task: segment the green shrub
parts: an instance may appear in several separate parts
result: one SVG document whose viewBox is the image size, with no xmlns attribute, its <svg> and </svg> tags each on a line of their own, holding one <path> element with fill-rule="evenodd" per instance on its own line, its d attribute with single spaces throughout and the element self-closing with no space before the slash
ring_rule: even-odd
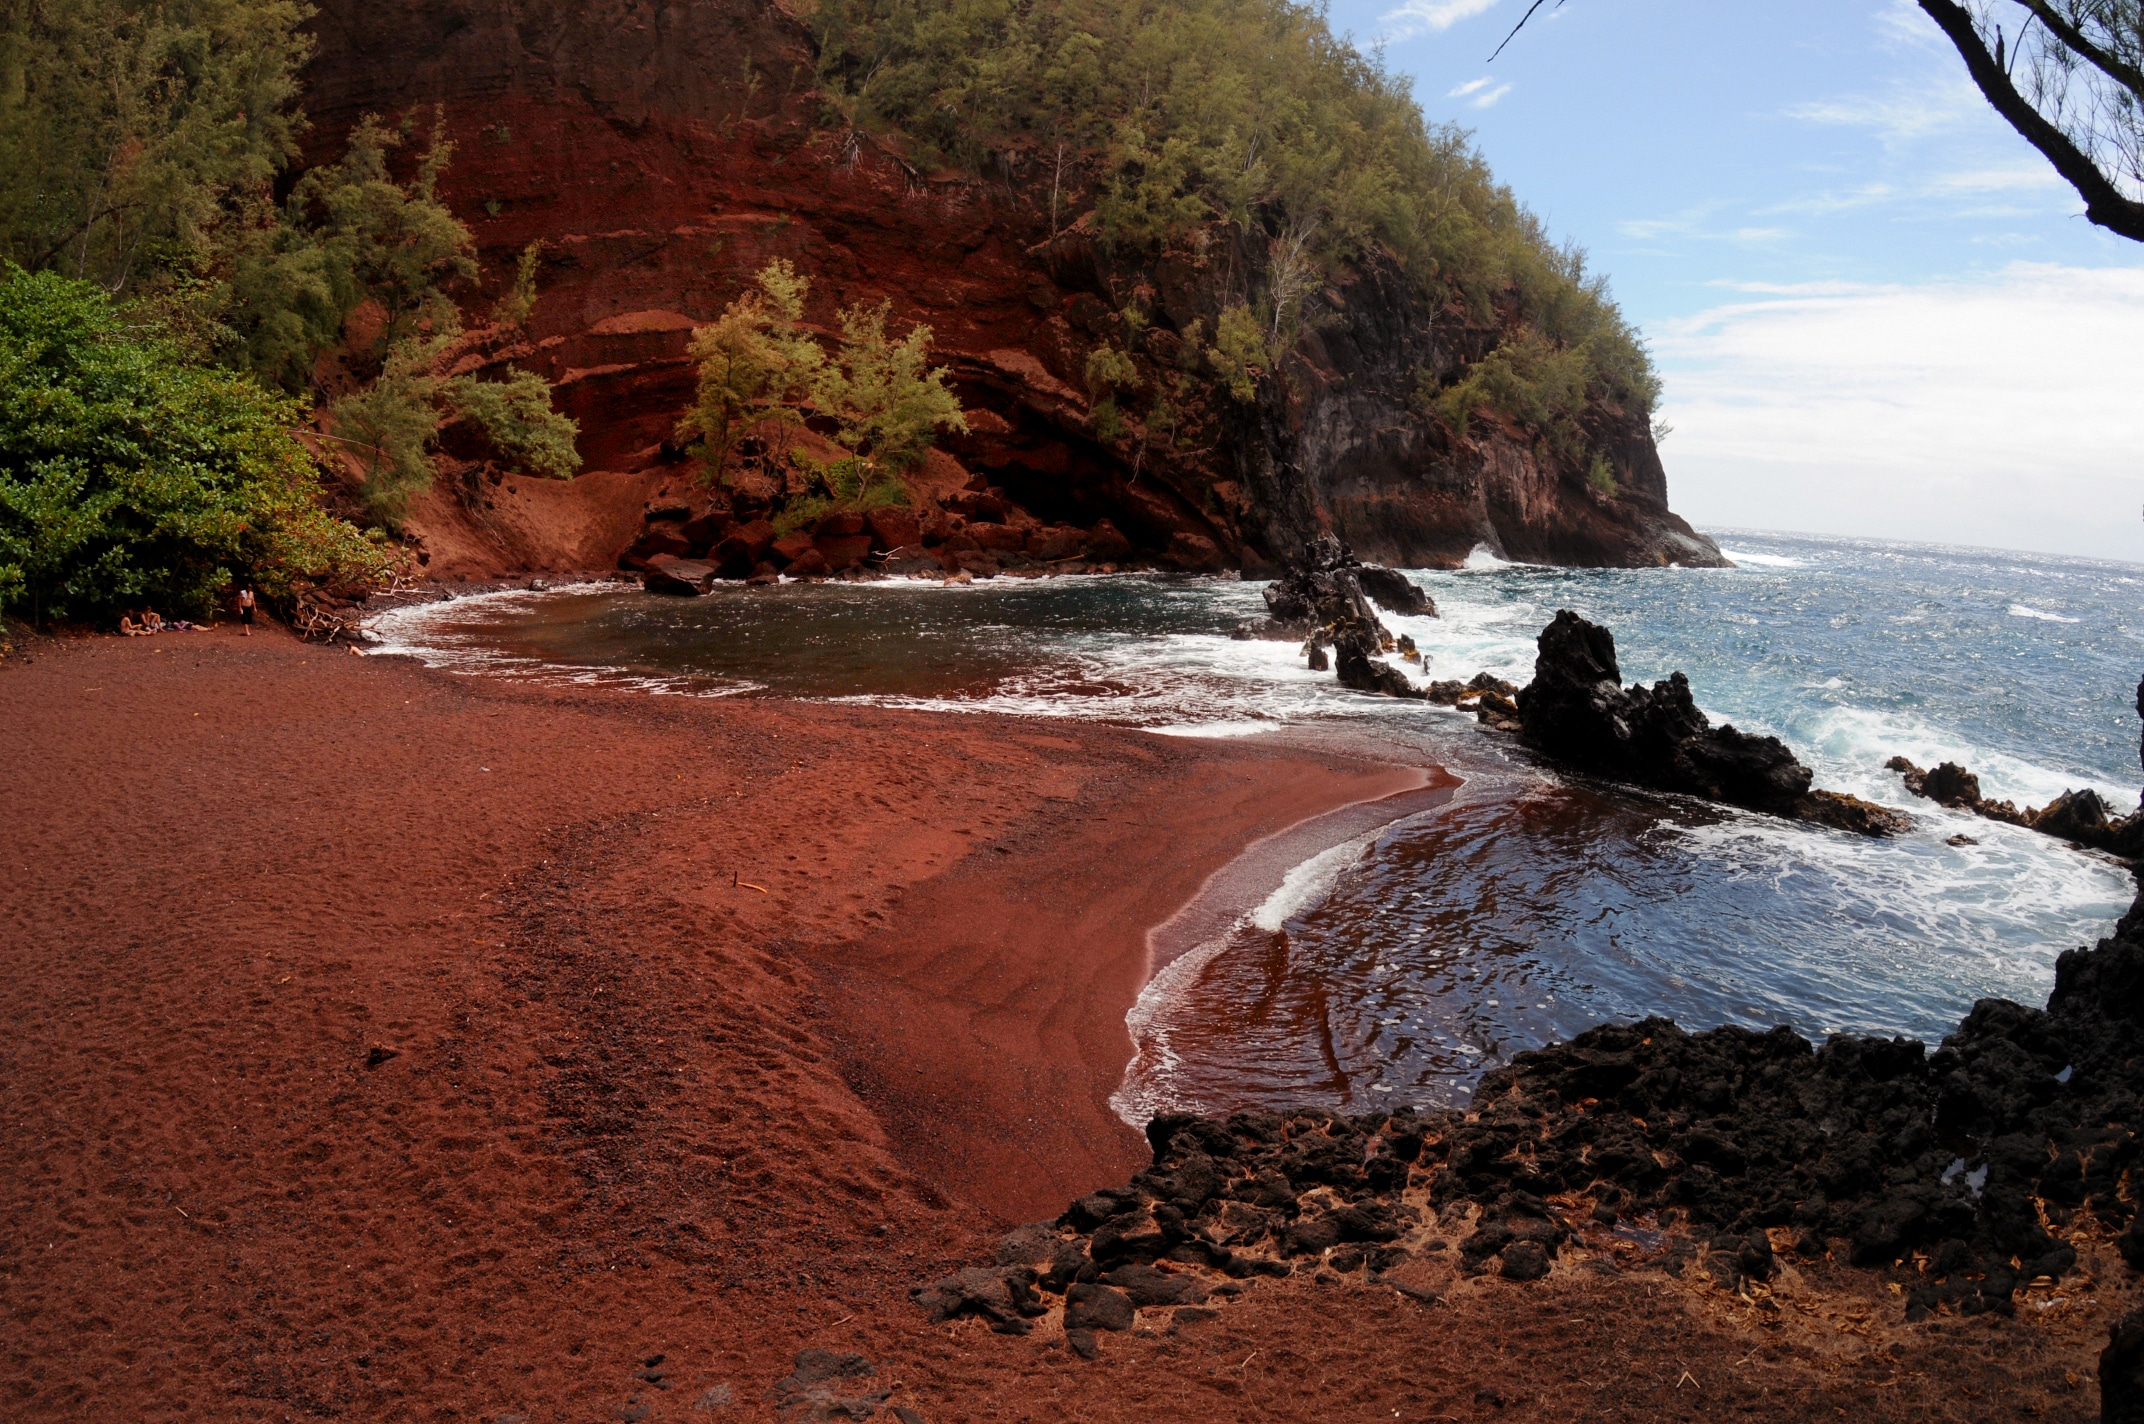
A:
<svg viewBox="0 0 2144 1424">
<path fill-rule="evenodd" d="M 1604 454 L 1595 453 L 1591 460 L 1587 481 L 1590 487 L 1605 499 L 1612 500 L 1618 496 L 1619 488 L 1612 466 Z"/>
<path fill-rule="evenodd" d="M 371 385 L 337 400 L 330 409 L 333 438 L 360 461 L 363 473 L 362 496 L 374 517 L 391 524 L 401 520 L 410 496 L 430 486 L 434 471 L 429 457 L 441 424 L 440 400 L 443 381 L 428 370 L 438 353 L 437 345 L 406 343 L 390 352 L 386 367 Z"/>
<path fill-rule="evenodd" d="M 1098 402 L 1091 408 L 1088 423 L 1093 434 L 1103 441 L 1112 442 L 1122 438 L 1126 433 L 1127 427 L 1117 403 L 1112 396 Z"/>
<path fill-rule="evenodd" d="M 1471 412 L 1484 405 L 1543 432 L 1558 450 L 1570 454 L 1580 449 L 1585 439 L 1578 422 L 1587 407 L 1589 368 L 1587 348 L 1562 347 L 1528 327 L 1521 327 L 1469 369 L 1462 379 L 1430 398 L 1437 411 L 1460 436 L 1466 435 Z"/>
<path fill-rule="evenodd" d="M 236 231 L 274 218 L 267 185 L 296 152 L 298 72 L 312 51 L 305 25 L 313 10 L 298 0 L 49 0 L 8 5 L 0 26 L 0 257 L 32 270 L 50 267 L 123 295 L 214 261 Z"/>
<path fill-rule="evenodd" d="M 681 438 L 702 441 L 709 459 L 709 479 L 718 481 L 735 440 L 746 431 L 765 425 L 792 426 L 802 421 L 798 405 L 811 392 L 825 365 L 824 353 L 812 337 L 801 329 L 808 284 L 785 259 L 776 259 L 756 275 L 756 287 L 728 305 L 716 322 L 695 330 L 689 351 L 699 373 L 695 402 L 676 427 Z"/>
<path fill-rule="evenodd" d="M 234 576 L 250 576 L 272 600 L 287 597 L 297 583 L 357 584 L 381 577 L 392 567 L 391 551 L 321 509 L 313 459 L 291 430 L 304 416 L 301 405 L 236 373 L 200 364 L 168 341 L 125 326 L 108 297 L 89 284 L 9 268 L 0 279 L 0 606 L 23 605 L 34 619 L 99 616 L 146 604 L 201 617 Z"/>
<path fill-rule="evenodd" d="M 541 238 L 527 245 L 519 257 L 514 281 L 494 306 L 493 317 L 500 325 L 517 329 L 523 327 L 533 312 L 538 300 L 537 279 L 544 243 Z"/>
<path fill-rule="evenodd" d="M 891 304 L 882 301 L 874 306 L 855 305 L 836 314 L 840 334 L 838 359 L 822 367 L 811 391 L 815 406 L 837 421 L 835 440 L 864 457 L 868 465 L 899 474 L 919 465 L 941 429 L 965 432 L 968 428 L 955 394 L 946 384 L 946 370 L 927 367 L 932 329 L 919 323 L 897 342 L 886 333 Z"/>
<path fill-rule="evenodd" d="M 1247 306 L 1239 303 L 1225 308 L 1219 316 L 1214 344 L 1207 350 L 1207 360 L 1223 381 L 1232 397 L 1240 402 L 1249 402 L 1255 398 L 1257 377 L 1270 365 L 1272 358 L 1264 326 Z"/>
<path fill-rule="evenodd" d="M 835 439 L 858 456 L 861 485 L 867 488 L 882 474 L 897 475 L 919 465 L 941 429 L 968 429 L 943 368 L 928 367 L 931 328 L 917 324 L 899 341 L 888 335 L 889 303 L 852 306 L 835 314 L 841 337 L 832 360 L 802 323 L 810 283 L 779 258 L 756 274 L 756 288 L 731 303 L 716 322 L 696 330 L 690 349 L 698 371 L 697 399 L 678 426 L 679 435 L 700 440 L 710 457 L 711 477 L 718 478 L 734 440 L 747 429 L 799 425 L 806 404 L 835 422 Z"/>
<path fill-rule="evenodd" d="M 808 493 L 791 499 L 772 521 L 777 534 L 786 534 L 808 526 L 835 511 L 862 511 L 910 504 L 910 493 L 899 479 L 859 455 L 822 462 L 801 451 L 793 457 L 794 463 L 812 478 Z"/>
<path fill-rule="evenodd" d="M 1084 376 L 1090 395 L 1097 399 L 1106 398 L 1112 391 L 1136 385 L 1140 376 L 1129 354 L 1106 342 L 1088 354 L 1084 364 Z"/>
</svg>

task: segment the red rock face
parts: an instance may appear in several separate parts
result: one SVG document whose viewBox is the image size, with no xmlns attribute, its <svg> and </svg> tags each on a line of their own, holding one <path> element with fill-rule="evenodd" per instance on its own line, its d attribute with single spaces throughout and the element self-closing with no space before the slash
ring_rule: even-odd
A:
<svg viewBox="0 0 2144 1424">
<path fill-rule="evenodd" d="M 1251 406 L 1202 389 L 1172 439 L 1140 423 L 1152 394 L 1124 392 L 1130 428 L 1120 436 L 1094 415 L 1079 373 L 1101 339 L 1133 347 L 1150 393 L 1178 369 L 1174 331 L 1217 307 L 1210 272 L 1172 258 L 1117 272 L 1111 255 L 1078 238 L 1053 241 L 1034 198 L 982 179 L 924 174 L 866 140 L 820 128 L 808 37 L 776 7 L 726 0 L 322 0 L 307 102 L 316 153 L 332 153 L 360 114 L 442 104 L 458 151 L 441 191 L 477 235 L 486 277 L 467 303 L 473 316 L 497 299 L 527 243 L 544 242 L 539 302 L 522 341 L 491 354 L 554 380 L 561 408 L 580 422 L 587 469 L 648 474 L 681 491 L 694 473 L 671 438 L 695 382 L 686 352 L 693 325 L 713 319 L 769 259 L 786 258 L 813 281 L 807 318 L 828 329 L 839 306 L 890 299 L 897 324 L 929 324 L 972 425 L 945 448 L 1014 508 L 969 517 L 1020 528 L 1019 549 L 1037 523 L 1113 532 L 1086 542 L 1090 558 L 1134 558 L 1183 568 L 1264 567 L 1304 539 L 1330 528 L 1367 557 L 1405 564 L 1453 564 L 1479 543 L 1513 558 L 1593 564 L 1700 562 L 1718 555 L 1667 510 L 1665 479 L 1643 418 L 1600 412 L 1601 442 L 1614 451 L 1619 491 L 1604 499 L 1577 472 L 1545 467 L 1522 432 L 1490 431 L 1464 442 L 1408 409 L 1419 369 L 1456 370 L 1460 352 L 1485 349 L 1494 337 L 1424 303 L 1398 275 L 1373 269 L 1337 276 L 1332 323 L 1314 330 Z M 1109 293 L 1135 275 L 1152 283 L 1156 324 L 1143 338 L 1124 331 Z M 882 548 L 907 532 L 870 526 Z"/>
</svg>

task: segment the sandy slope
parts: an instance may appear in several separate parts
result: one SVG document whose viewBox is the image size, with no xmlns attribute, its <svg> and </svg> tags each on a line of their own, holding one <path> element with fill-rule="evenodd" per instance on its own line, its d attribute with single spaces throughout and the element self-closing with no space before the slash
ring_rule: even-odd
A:
<svg viewBox="0 0 2144 1424">
<path fill-rule="evenodd" d="M 1085 1363 L 1046 1329 L 1022 1340 L 924 1323 L 906 1288 L 946 1267 L 986 1259 L 994 1231 L 1134 1169 L 1145 1155 L 1104 1101 L 1128 1050 L 1121 1019 L 1143 972 L 1143 935 L 1251 838 L 1329 806 L 1415 782 L 1415 769 L 1065 725 L 511 686 L 220 632 L 36 646 L 0 673 L 0 876 L 0 1303 L 0 1416 L 28 1419 L 760 1418 L 799 1348 L 862 1350 L 896 1403 L 931 1419 L 1248 1419 L 1707 1418 L 1742 1409 L 1798 1417 L 2089 1418 L 2091 1325 L 1982 1323 L 1909 1333 L 1827 1317 L 1854 1287 L 1804 1283 L 1810 1310 L 1764 1311 L 1663 1281 L 1562 1270 L 1542 1287 L 1476 1281 L 1433 1309 L 1379 1289 L 1265 1282 L 1208 1322 L 1150 1319 Z M 726 1385 L 731 1402 L 711 1416 L 688 1407 Z"/>
</svg>

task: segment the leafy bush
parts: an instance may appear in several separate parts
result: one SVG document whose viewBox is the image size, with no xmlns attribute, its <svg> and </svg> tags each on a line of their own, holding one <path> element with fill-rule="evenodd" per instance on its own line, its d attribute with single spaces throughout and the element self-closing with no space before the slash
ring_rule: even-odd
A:
<svg viewBox="0 0 2144 1424">
<path fill-rule="evenodd" d="M 910 495 L 902 482 L 857 456 L 821 462 L 800 451 L 794 458 L 798 466 L 813 476 L 811 492 L 790 499 L 771 524 L 779 535 L 810 526 L 836 510 L 863 511 L 910 504 Z"/>
<path fill-rule="evenodd" d="M 0 256 L 32 270 L 50 267 L 124 295 L 165 275 L 182 275 L 213 259 L 235 231 L 271 218 L 266 185 L 296 151 L 298 71 L 312 50 L 303 26 L 313 11 L 298 0 L 51 0 L 8 6 L 0 58 Z"/>
<path fill-rule="evenodd" d="M 695 402 L 677 426 L 679 437 L 702 441 L 709 457 L 710 479 L 718 479 L 737 437 L 762 425 L 789 426 L 802 421 L 796 404 L 808 397 L 825 364 L 824 354 L 813 337 L 801 330 L 808 280 L 797 275 L 789 262 L 779 258 L 757 273 L 756 287 L 729 304 L 716 322 L 695 330 L 689 351 L 699 373 Z"/>
<path fill-rule="evenodd" d="M 570 479 L 581 466 L 575 443 L 579 424 L 552 409 L 552 388 L 541 376 L 510 366 L 504 380 L 493 381 L 457 376 L 448 384 L 446 402 L 451 410 L 482 428 L 491 446 L 520 469 L 542 478 Z"/>
<path fill-rule="evenodd" d="M 863 457 L 867 465 L 898 473 L 919 466 L 941 428 L 965 432 L 968 428 L 956 397 L 945 382 L 946 371 L 927 367 L 932 331 L 927 325 L 915 325 L 897 342 L 885 332 L 891 305 L 883 301 L 874 306 L 854 306 L 837 313 L 840 335 L 838 359 L 823 366 L 811 390 L 816 407 L 837 421 L 835 440 Z"/>
<path fill-rule="evenodd" d="M 313 459 L 290 430 L 304 415 L 301 405 L 236 373 L 197 363 L 170 342 L 126 327 L 107 296 L 90 284 L 8 268 L 0 282 L 0 606 L 25 604 L 33 618 L 86 617 L 146 603 L 201 616 L 236 573 L 250 576 L 270 598 L 285 598 L 299 581 L 347 584 L 381 578 L 392 565 L 391 551 L 321 509 Z"/>
<path fill-rule="evenodd" d="M 1139 377 L 1137 367 L 1128 354 L 1105 342 L 1090 353 L 1085 360 L 1084 375 L 1090 394 L 1097 399 L 1103 399 L 1115 390 L 1137 384 Z"/>
<path fill-rule="evenodd" d="M 802 322 L 810 283 L 779 258 L 757 273 L 756 288 L 731 303 L 717 321 L 696 331 L 690 347 L 700 379 L 695 403 L 678 425 L 680 435 L 699 438 L 708 454 L 711 478 L 718 478 L 735 439 L 746 430 L 801 424 L 805 403 L 835 422 L 834 439 L 857 455 L 862 487 L 867 488 L 882 474 L 898 474 L 919 465 L 940 429 L 966 430 L 966 421 L 941 369 L 928 368 L 931 328 L 917 324 L 899 341 L 887 334 L 890 304 L 848 307 L 835 315 L 840 331 L 837 354 L 831 360 Z"/>
<path fill-rule="evenodd" d="M 515 280 L 508 290 L 494 305 L 493 317 L 500 325 L 518 329 L 525 326 L 538 301 L 537 276 L 545 242 L 539 239 L 526 246 L 518 259 Z"/>
<path fill-rule="evenodd" d="M 821 0 L 810 18 L 821 42 L 821 86 L 843 122 L 904 133 L 931 157 L 1026 180 L 1056 208 L 1069 182 L 1106 243 L 1140 252 L 1172 245 L 1197 251 L 1213 229 L 1231 229 L 1267 256 L 1264 291 L 1219 291 L 1217 301 L 1260 305 L 1269 337 L 1292 339 L 1314 287 L 1333 267 L 1379 247 L 1390 253 L 1435 304 L 1456 292 L 1485 320 L 1497 295 L 1516 290 L 1522 315 L 1546 339 L 1584 352 L 1589 388 L 1644 413 L 1657 395 L 1644 349 L 1574 250 L 1556 248 L 1492 175 L 1460 129 L 1427 125 L 1404 80 L 1329 31 L 1321 8 L 1276 0 Z M 1221 343 L 1230 389 L 1243 398 L 1248 342 Z"/>
<path fill-rule="evenodd" d="M 1588 348 L 1560 346 L 1529 327 L 1522 327 L 1469 369 L 1462 379 L 1438 393 L 1432 382 L 1423 393 L 1455 431 L 1465 436 L 1473 408 L 1487 405 L 1543 432 L 1558 450 L 1573 454 L 1583 447 L 1585 437 L 1578 423 L 1587 406 L 1589 373 Z"/>
<path fill-rule="evenodd" d="M 1206 350 L 1208 361 L 1223 380 L 1231 396 L 1242 403 L 1254 399 L 1256 378 L 1272 361 L 1264 326 L 1247 306 L 1239 303 L 1225 308 L 1218 319 L 1214 344 Z"/>
<path fill-rule="evenodd" d="M 407 340 L 391 349 L 384 369 L 371 385 L 337 401 L 331 408 L 335 437 L 364 466 L 363 497 L 375 516 L 390 523 L 400 520 L 411 495 L 430 486 L 434 473 L 430 455 L 444 424 L 462 418 L 478 427 L 496 452 L 522 470 L 540 477 L 569 479 L 579 470 L 578 423 L 551 408 L 552 388 L 540 376 L 510 367 L 505 381 L 436 374 L 435 366 L 451 342 L 451 335 L 424 340 Z"/>
</svg>

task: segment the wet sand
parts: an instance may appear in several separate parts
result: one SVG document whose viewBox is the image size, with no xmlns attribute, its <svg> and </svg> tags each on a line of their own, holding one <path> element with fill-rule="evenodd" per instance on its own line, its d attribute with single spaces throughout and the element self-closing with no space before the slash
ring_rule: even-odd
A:
<svg viewBox="0 0 2144 1424">
<path fill-rule="evenodd" d="M 1146 969 L 1146 936 L 1249 842 L 1334 806 L 1420 784 L 1422 770 L 1241 743 L 1200 743 L 1096 727 L 507 685 L 226 632 L 30 644 L 0 672 L 0 808 L 0 1117 L 10 1148 L 0 1175 L 1 1413 L 27 1419 L 683 1419 L 727 1388 L 735 1418 L 769 1418 L 769 1388 L 806 1346 L 864 1351 L 898 1403 L 930 1419 L 1485 1418 L 1499 1398 L 1538 1418 L 1699 1418 L 1746 1406 L 1912 1418 L 1869 1371 L 1919 1371 L 1979 1383 L 1978 1403 L 1948 1402 L 1944 1418 L 2082 1417 L 2090 1395 L 2061 1385 L 2085 1338 L 1983 1326 L 1837 1367 L 1662 1283 L 1557 1276 L 1546 1289 L 1480 1281 L 1451 1309 L 1304 1279 L 1265 1284 L 1210 1323 L 1152 1322 L 1085 1363 L 1048 1339 L 925 1325 L 907 1287 L 987 1256 L 994 1233 L 1143 1165 L 1144 1149 L 1106 1104 L 1130 1048 L 1122 1020 Z"/>
</svg>

